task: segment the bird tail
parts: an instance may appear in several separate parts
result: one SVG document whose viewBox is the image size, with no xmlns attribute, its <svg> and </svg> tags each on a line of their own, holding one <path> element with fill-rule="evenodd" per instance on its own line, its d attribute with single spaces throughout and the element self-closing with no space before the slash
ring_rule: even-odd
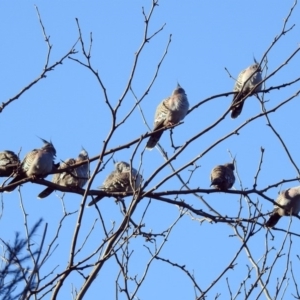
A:
<svg viewBox="0 0 300 300">
<path fill-rule="evenodd" d="M 241 101 L 239 104 L 240 99 L 242 99 L 243 96 L 239 97 L 237 97 L 233 100 L 233 104 L 231 105 L 233 105 L 236 104 L 231 110 L 231 118 L 237 118 L 241 113 L 243 108 L 244 102 L 245 101 Z M 236 103 L 237 103 L 239 103 L 237 105 Z"/>
<path fill-rule="evenodd" d="M 269 219 L 265 224 L 265 226 L 271 228 L 275 226 L 281 217 L 277 212 L 276 212 L 272 214 Z"/>
<path fill-rule="evenodd" d="M 10 185 L 14 183 L 19 181 L 24 178 L 22 175 L 18 175 L 14 178 L 8 183 L 8 188 L 4 191 L 9 192 L 11 192 L 18 186 L 10 187 L 9 186 Z"/>
<path fill-rule="evenodd" d="M 98 196 L 90 202 L 89 202 L 87 206 L 89 207 L 95 204 L 103 198 L 106 196 L 102 195 L 100 196 Z"/>
<path fill-rule="evenodd" d="M 156 133 L 151 136 L 148 141 L 146 145 L 146 147 L 148 150 L 152 150 L 156 145 L 163 133 L 163 131 L 160 131 Z"/>
<path fill-rule="evenodd" d="M 49 187 L 48 187 L 42 191 L 37 197 L 40 199 L 42 199 L 50 195 L 50 194 L 55 190 Z"/>
</svg>

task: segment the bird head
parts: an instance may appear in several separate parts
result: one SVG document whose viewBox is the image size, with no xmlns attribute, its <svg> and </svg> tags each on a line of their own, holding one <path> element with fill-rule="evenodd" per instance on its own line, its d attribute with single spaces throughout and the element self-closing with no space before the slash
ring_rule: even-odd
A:
<svg viewBox="0 0 300 300">
<path fill-rule="evenodd" d="M 115 165 L 116 170 L 119 172 L 123 172 L 130 169 L 130 164 L 127 163 L 123 161 L 119 161 L 121 162 L 116 162 Z"/>
<path fill-rule="evenodd" d="M 53 145 L 50 139 L 50 142 L 49 142 L 39 137 L 43 142 L 44 144 L 45 145 L 41 148 L 46 150 L 52 152 L 53 156 L 56 156 L 56 150 Z"/>
<path fill-rule="evenodd" d="M 225 164 L 225 166 L 234 171 L 235 170 L 234 163 L 229 163 Z"/>
<path fill-rule="evenodd" d="M 260 66 L 258 62 L 257 61 L 253 55 L 254 64 L 255 63 L 252 67 L 256 69 L 257 69 L 258 72 L 261 72 L 262 71 Z"/>
<path fill-rule="evenodd" d="M 180 94 L 184 94 L 185 92 L 185 90 L 181 87 L 179 83 L 177 81 L 177 86 L 175 90 L 173 91 L 173 95 Z"/>
<path fill-rule="evenodd" d="M 83 146 L 81 151 L 82 152 L 80 152 L 78 157 L 82 160 L 87 160 L 89 158 L 88 153 L 84 148 Z"/>
</svg>

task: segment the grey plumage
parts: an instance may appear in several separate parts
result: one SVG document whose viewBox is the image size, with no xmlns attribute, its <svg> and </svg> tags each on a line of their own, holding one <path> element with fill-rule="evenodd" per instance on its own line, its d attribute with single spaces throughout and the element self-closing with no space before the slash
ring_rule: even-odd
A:
<svg viewBox="0 0 300 300">
<path fill-rule="evenodd" d="M 221 190 L 225 190 L 230 189 L 233 185 L 235 181 L 234 170 L 235 170 L 234 165 L 233 163 L 226 163 L 228 164 L 220 165 L 216 166 L 211 172 L 210 177 L 211 181 L 211 185 L 209 186 L 214 186 L 214 188 Z"/>
<path fill-rule="evenodd" d="M 57 173 L 53 175 L 52 182 L 65 187 L 72 188 L 83 188 L 87 181 L 89 176 L 89 164 L 88 162 L 80 166 L 62 173 Z M 71 158 L 61 163 L 58 169 L 62 169 L 76 164 L 86 160 L 88 160 L 88 154 L 84 148 L 76 159 Z M 50 195 L 55 189 L 48 187 L 42 191 L 37 197 L 41 199 L 46 197 Z"/>
<path fill-rule="evenodd" d="M 13 151 L 7 150 L 3 150 L 5 151 L 0 152 L 0 177 L 7 177 L 11 175 L 14 171 L 16 171 L 18 166 L 20 162 L 18 157 Z"/>
<path fill-rule="evenodd" d="M 14 179 L 9 182 L 9 185 L 23 179 L 27 177 L 35 176 L 44 178 L 49 173 L 53 170 L 54 166 L 54 159 L 56 155 L 56 151 L 52 143 L 50 143 L 43 139 L 41 139 L 44 143 L 43 147 L 39 149 L 35 149 L 26 154 L 26 155 L 22 162 Z M 5 190 L 9 192 L 16 188 L 16 186 Z"/>
<path fill-rule="evenodd" d="M 270 227 L 271 228 L 275 226 L 280 218 L 283 216 L 298 215 L 300 210 L 300 186 L 292 188 L 290 188 L 281 192 L 276 200 L 276 204 L 277 203 L 283 207 L 283 208 L 280 207 L 275 204 L 274 207 L 272 214 L 271 214 L 269 219 L 265 224 L 266 227 Z"/>
<path fill-rule="evenodd" d="M 108 175 L 103 184 L 99 189 L 108 192 L 123 192 L 132 191 L 133 189 L 137 189 L 140 185 L 142 181 L 142 177 L 135 168 L 130 168 L 130 164 L 122 161 L 115 164 L 115 170 Z M 91 206 L 102 199 L 102 198 L 106 196 L 97 196 L 94 200 L 89 203 L 88 206 Z"/>
<path fill-rule="evenodd" d="M 237 118 L 240 114 L 242 110 L 244 103 L 246 99 L 242 100 L 254 87 L 257 84 L 262 81 L 262 78 L 261 69 L 258 63 L 257 64 L 255 60 L 255 64 L 252 65 L 240 72 L 238 76 L 237 80 L 235 83 L 234 89 L 233 91 L 238 93 L 234 95 L 232 104 L 231 113 L 231 117 L 233 118 Z M 259 84 L 252 93 L 256 93 L 260 91 L 261 91 L 262 85 L 263 84 Z"/>
<path fill-rule="evenodd" d="M 89 178 L 90 172 L 90 166 L 89 162 L 78 167 L 77 170 L 79 181 L 78 186 L 81 188 L 83 188 L 87 182 Z M 77 159 L 77 162 L 82 162 L 80 161 L 88 160 L 88 154 L 86 150 L 84 149 L 82 149 Z"/>
<path fill-rule="evenodd" d="M 183 120 L 187 113 L 189 108 L 189 103 L 184 89 L 178 84 L 176 89 L 173 92 L 171 96 L 163 100 L 158 106 L 156 110 L 154 122 L 154 127 L 153 131 L 172 125 L 176 124 Z M 159 140 L 164 130 L 152 135 L 149 139 L 147 143 L 146 148 L 150 150 L 153 149 Z"/>
</svg>

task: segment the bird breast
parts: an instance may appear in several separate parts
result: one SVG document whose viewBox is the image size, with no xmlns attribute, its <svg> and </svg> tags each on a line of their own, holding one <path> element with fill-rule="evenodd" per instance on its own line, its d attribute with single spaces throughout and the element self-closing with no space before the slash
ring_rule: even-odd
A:
<svg viewBox="0 0 300 300">
<path fill-rule="evenodd" d="M 42 175 L 48 173 L 52 171 L 53 163 L 53 155 L 49 153 L 44 153 L 41 155 L 36 155 L 35 159 L 28 165 L 28 169 L 26 172 L 27 176 L 38 175 Z"/>
<path fill-rule="evenodd" d="M 184 95 L 178 96 L 178 99 L 175 101 L 171 101 L 170 104 L 169 110 L 170 110 L 168 118 L 169 119 L 168 121 L 172 123 L 177 123 L 183 119 L 186 115 L 189 108 L 189 104 L 186 96 Z"/>
</svg>

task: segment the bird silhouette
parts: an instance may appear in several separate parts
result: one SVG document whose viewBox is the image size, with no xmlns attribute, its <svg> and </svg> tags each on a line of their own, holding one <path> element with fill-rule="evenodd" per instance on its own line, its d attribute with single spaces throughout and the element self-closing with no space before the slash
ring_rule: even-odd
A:
<svg viewBox="0 0 300 300">
<path fill-rule="evenodd" d="M 178 84 L 176 88 L 173 92 L 171 96 L 163 100 L 158 106 L 155 113 L 154 126 L 153 131 L 172 125 L 176 124 L 183 120 L 187 113 L 189 108 L 189 103 L 184 89 Z M 150 150 L 154 148 L 163 133 L 163 130 L 152 135 L 147 142 L 146 148 Z"/>
<path fill-rule="evenodd" d="M 20 163 L 18 156 L 12 151 L 8 150 L 3 150 L 5 151 L 0 152 L 0 177 L 7 177 L 11 175 L 12 175 L 13 172 L 17 170 L 17 168 Z"/>
<path fill-rule="evenodd" d="M 230 189 L 233 185 L 235 181 L 234 170 L 235 170 L 234 165 L 233 163 L 228 163 L 223 165 L 219 165 L 213 168 L 210 175 L 211 183 L 210 187 L 211 186 L 212 186 L 217 189 L 222 190 L 226 190 Z"/>
<path fill-rule="evenodd" d="M 115 170 L 110 173 L 103 183 L 103 185 L 98 189 L 108 192 L 123 192 L 132 191 L 140 186 L 142 180 L 142 176 L 138 172 L 136 169 L 130 167 L 128 163 L 122 161 L 115 163 Z M 105 196 L 101 195 L 98 196 L 89 203 L 88 206 L 92 206 L 97 202 L 101 200 Z"/>
<path fill-rule="evenodd" d="M 298 215 L 300 210 L 300 186 L 296 187 L 295 187 L 284 190 L 280 193 L 276 200 L 276 204 L 277 203 L 283 207 L 280 207 L 275 204 L 274 203 L 274 208 L 272 213 L 271 214 L 269 219 L 265 224 L 266 227 L 270 227 L 270 228 L 274 227 L 282 216 Z"/>
<path fill-rule="evenodd" d="M 255 63 L 242 71 L 240 73 L 236 82 L 235 83 L 233 92 L 239 92 L 234 95 L 232 104 L 231 113 L 231 118 L 237 118 L 240 114 L 243 108 L 244 103 L 246 99 L 242 100 L 252 89 L 254 94 L 261 91 L 262 85 L 263 84 L 259 84 L 254 91 L 253 89 L 258 83 L 262 81 L 261 69 L 258 63 L 254 59 Z"/>
<path fill-rule="evenodd" d="M 11 184 L 21 180 L 28 177 L 35 176 L 44 178 L 49 173 L 53 170 L 55 166 L 54 163 L 54 159 L 56 155 L 56 151 L 52 143 L 45 140 L 41 139 L 44 143 L 44 146 L 39 149 L 35 149 L 27 153 L 21 164 L 15 177 L 9 182 L 8 186 Z M 7 192 L 13 191 L 16 187 L 16 186 L 6 189 Z"/>
<path fill-rule="evenodd" d="M 71 188 L 75 189 L 78 188 L 82 188 L 86 183 L 88 179 L 89 173 L 89 164 L 88 162 L 75 168 L 62 173 L 55 173 L 52 179 L 52 182 L 62 186 Z M 88 154 L 84 148 L 76 159 L 71 158 L 61 163 L 58 169 L 62 169 L 74 165 L 83 161 L 88 160 Z M 48 187 L 42 191 L 37 197 L 41 199 L 46 197 L 50 195 L 55 189 Z"/>
</svg>

